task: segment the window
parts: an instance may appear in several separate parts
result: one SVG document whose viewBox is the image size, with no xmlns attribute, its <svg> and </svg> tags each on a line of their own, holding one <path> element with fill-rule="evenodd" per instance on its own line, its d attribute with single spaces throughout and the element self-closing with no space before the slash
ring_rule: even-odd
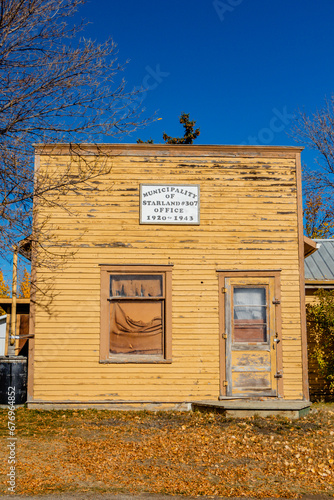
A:
<svg viewBox="0 0 334 500">
<path fill-rule="evenodd" d="M 267 342 L 268 322 L 268 312 L 267 287 L 242 287 L 235 286 L 233 289 L 233 342 Z"/>
<path fill-rule="evenodd" d="M 171 360 L 171 266 L 101 266 L 101 362 L 167 362 Z"/>
</svg>

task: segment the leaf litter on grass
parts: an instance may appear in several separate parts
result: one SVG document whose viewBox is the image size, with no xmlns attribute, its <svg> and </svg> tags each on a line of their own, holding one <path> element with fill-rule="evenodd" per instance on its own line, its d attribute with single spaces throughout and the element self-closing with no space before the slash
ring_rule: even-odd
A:
<svg viewBox="0 0 334 500">
<path fill-rule="evenodd" d="M 238 496 L 296 498 L 303 494 L 326 494 L 334 497 L 334 412 L 325 407 L 314 410 L 306 417 L 295 421 L 277 417 L 238 419 L 230 420 L 216 413 L 148 412 L 117 412 L 104 410 L 66 411 L 44 411 L 17 409 L 17 493 L 29 495 L 73 491 L 126 492 L 132 494 L 143 492 L 177 495 Z M 7 491 L 6 475 L 8 471 L 6 445 L 0 453 L 1 494 Z M 7 443 L 6 411 L 0 413 L 2 443 Z"/>
</svg>

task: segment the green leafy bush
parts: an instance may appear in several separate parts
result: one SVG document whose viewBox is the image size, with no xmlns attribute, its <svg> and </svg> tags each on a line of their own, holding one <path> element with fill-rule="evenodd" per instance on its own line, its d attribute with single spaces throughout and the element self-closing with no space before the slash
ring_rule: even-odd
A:
<svg viewBox="0 0 334 500">
<path fill-rule="evenodd" d="M 331 393 L 334 393 L 334 291 L 319 289 L 316 293 L 317 300 L 312 304 L 308 304 L 306 308 L 308 333 L 310 343 L 313 347 L 311 356 L 315 358 L 318 364 L 320 372 L 328 383 L 328 386 Z"/>
</svg>

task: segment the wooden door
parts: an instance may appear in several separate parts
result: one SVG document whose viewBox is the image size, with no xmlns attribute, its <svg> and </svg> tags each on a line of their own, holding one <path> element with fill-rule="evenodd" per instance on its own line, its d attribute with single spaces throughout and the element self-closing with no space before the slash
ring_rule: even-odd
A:
<svg viewBox="0 0 334 500">
<path fill-rule="evenodd" d="M 278 396 L 277 380 L 281 375 L 277 373 L 277 347 L 280 340 L 276 326 L 276 317 L 275 305 L 279 302 L 275 296 L 275 278 L 270 276 L 260 277 L 226 277 L 222 278 L 224 285 L 220 291 L 223 296 L 221 303 L 224 311 L 222 338 L 224 342 L 224 348 L 222 352 L 225 358 L 222 364 L 223 369 L 221 375 L 221 397 L 249 397 Z"/>
</svg>

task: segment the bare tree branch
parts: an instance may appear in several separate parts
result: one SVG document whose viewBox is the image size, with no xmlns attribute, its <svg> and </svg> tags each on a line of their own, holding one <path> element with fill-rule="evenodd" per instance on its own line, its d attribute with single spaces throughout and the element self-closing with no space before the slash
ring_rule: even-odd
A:
<svg viewBox="0 0 334 500">
<path fill-rule="evenodd" d="M 40 177 L 34 187 L 33 176 L 33 143 L 70 143 L 93 142 L 131 132 L 146 123 L 140 116 L 138 96 L 140 90 L 128 91 L 122 75 L 123 67 L 117 61 L 117 47 L 111 38 L 102 44 L 78 37 L 86 25 L 73 25 L 71 19 L 85 0 L 0 0 L 0 210 L 2 236 L 0 246 L 0 252 L 5 252 L 13 240 L 27 236 L 31 229 L 31 213 L 33 196 L 38 199 L 51 190 L 68 189 L 97 175 L 103 175 L 103 168 L 97 169 L 88 162 L 81 162 L 81 174 L 75 178 L 65 174 L 61 179 Z M 80 156 L 80 147 L 73 146 L 73 155 Z"/>
<path fill-rule="evenodd" d="M 315 166 L 307 165 L 304 169 L 303 175 L 304 179 L 304 217 L 306 222 L 305 226 L 308 236 L 313 237 L 321 238 L 334 236 L 334 119 L 334 95 L 330 99 L 326 100 L 323 107 L 310 116 L 301 111 L 298 112 L 295 119 L 292 132 L 294 139 L 306 145 L 318 153 Z"/>
</svg>

